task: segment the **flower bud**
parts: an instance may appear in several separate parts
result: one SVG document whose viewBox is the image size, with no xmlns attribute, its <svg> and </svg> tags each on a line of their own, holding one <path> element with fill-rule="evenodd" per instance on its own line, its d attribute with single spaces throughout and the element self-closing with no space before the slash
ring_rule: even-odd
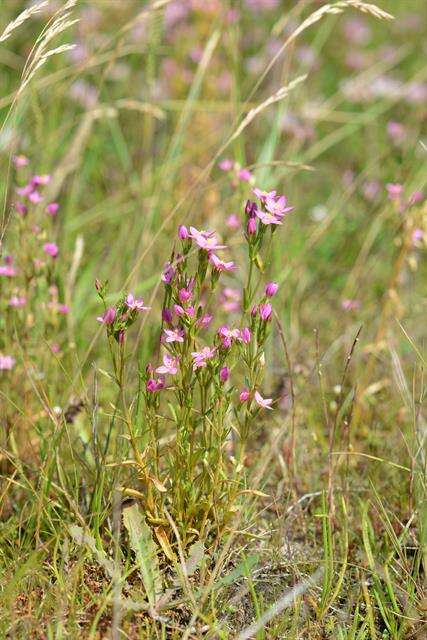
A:
<svg viewBox="0 0 427 640">
<path fill-rule="evenodd" d="M 178 229 L 178 237 L 182 240 L 184 240 L 188 238 L 189 237 L 189 233 L 187 227 L 183 225 L 180 225 Z"/>
<path fill-rule="evenodd" d="M 220 379 L 222 382 L 226 382 L 229 378 L 230 372 L 228 367 L 226 366 L 222 367 L 219 374 Z"/>
<path fill-rule="evenodd" d="M 250 235 L 255 235 L 257 230 L 256 218 L 249 218 L 248 222 L 247 223 L 247 234 Z"/>
<path fill-rule="evenodd" d="M 277 283 L 273 282 L 271 282 L 266 285 L 265 292 L 266 296 L 270 298 L 274 296 L 277 292 L 279 287 Z"/>
<path fill-rule="evenodd" d="M 250 394 L 248 389 L 244 388 L 240 393 L 239 398 L 240 402 L 246 402 L 249 398 Z"/>
<path fill-rule="evenodd" d="M 272 305 L 269 303 L 265 303 L 267 304 L 262 304 L 259 306 L 259 310 L 260 316 L 263 321 L 266 321 L 270 319 L 272 314 Z"/>
</svg>

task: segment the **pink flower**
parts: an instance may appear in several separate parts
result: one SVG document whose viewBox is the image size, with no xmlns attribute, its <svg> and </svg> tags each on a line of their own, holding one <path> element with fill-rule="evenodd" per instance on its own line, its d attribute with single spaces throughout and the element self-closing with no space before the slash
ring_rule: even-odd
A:
<svg viewBox="0 0 427 640">
<path fill-rule="evenodd" d="M 399 200 L 403 193 L 403 185 L 395 183 L 389 183 L 385 185 L 388 193 L 388 196 L 390 200 Z"/>
<path fill-rule="evenodd" d="M 225 171 L 229 171 L 233 168 L 234 164 L 232 160 L 228 159 L 223 159 L 218 165 L 221 170 Z"/>
<path fill-rule="evenodd" d="M 4 355 L 4 356 L 0 354 L 0 370 L 12 370 L 15 364 L 15 360 L 12 356 L 8 355 Z"/>
<path fill-rule="evenodd" d="M 237 174 L 237 176 L 241 181 L 246 182 L 250 182 L 253 177 L 253 174 L 247 169 L 240 169 Z"/>
<path fill-rule="evenodd" d="M 213 316 L 208 314 L 206 314 L 202 316 L 197 320 L 196 325 L 201 328 L 205 328 L 209 325 L 213 318 Z"/>
<path fill-rule="evenodd" d="M 97 317 L 97 321 L 103 324 L 109 325 L 113 324 L 116 316 L 116 309 L 113 307 L 111 307 L 106 310 L 102 316 Z"/>
<path fill-rule="evenodd" d="M 175 270 L 171 263 L 167 262 L 164 267 L 163 274 L 162 272 L 161 280 L 166 284 L 170 284 L 172 281 L 175 275 Z"/>
<path fill-rule="evenodd" d="M 260 189 L 254 187 L 253 192 L 263 204 L 264 203 L 266 202 L 267 198 L 272 199 L 274 199 L 276 195 L 276 191 L 274 190 L 270 192 L 264 191 Z"/>
<path fill-rule="evenodd" d="M 403 143 L 406 137 L 406 132 L 405 128 L 401 123 L 394 121 L 390 121 L 387 125 L 387 132 L 391 140 L 394 144 L 399 145 Z"/>
<path fill-rule="evenodd" d="M 350 311 L 356 310 L 360 308 L 360 303 L 358 300 L 352 299 L 343 299 L 341 303 L 341 307 L 343 310 Z"/>
<path fill-rule="evenodd" d="M 160 376 L 157 380 L 153 378 L 149 378 L 147 381 L 146 386 L 147 391 L 151 392 L 155 392 L 160 390 L 164 388 L 165 386 L 165 380 L 164 376 Z"/>
<path fill-rule="evenodd" d="M 280 219 L 287 213 L 293 210 L 294 207 L 287 207 L 287 200 L 285 196 L 280 196 L 276 197 L 266 197 L 265 206 L 268 212 L 276 217 Z"/>
<path fill-rule="evenodd" d="M 47 174 L 43 175 L 35 175 L 31 180 L 31 184 L 35 186 L 38 185 L 45 185 L 49 183 L 51 179 L 51 176 Z"/>
<path fill-rule="evenodd" d="M 11 265 L 1 265 L 0 268 L 0 276 L 11 277 L 15 276 L 16 274 L 16 268 Z"/>
<path fill-rule="evenodd" d="M 239 329 L 230 329 L 224 325 L 218 329 L 218 334 L 220 337 L 223 348 L 230 348 L 233 341 L 239 339 L 241 335 Z"/>
<path fill-rule="evenodd" d="M 21 202 L 19 201 L 18 200 L 15 204 L 15 208 L 19 215 L 24 216 L 27 214 L 28 210 L 27 206 Z"/>
<path fill-rule="evenodd" d="M 62 315 L 67 315 L 69 312 L 69 306 L 65 304 L 59 304 L 57 308 L 58 312 Z"/>
<path fill-rule="evenodd" d="M 171 343 L 176 342 L 183 343 L 185 334 L 183 330 L 178 328 L 173 328 L 175 329 L 164 329 L 165 342 L 167 343 Z"/>
<path fill-rule="evenodd" d="M 19 196 L 24 197 L 28 197 L 34 190 L 34 186 L 30 183 L 29 183 L 23 187 L 19 187 L 15 189 L 16 192 Z"/>
<path fill-rule="evenodd" d="M 264 304 L 260 304 L 259 307 L 259 312 L 260 316 L 263 321 L 267 321 L 271 318 L 272 310 L 272 306 L 269 302 Z"/>
<path fill-rule="evenodd" d="M 262 408 L 268 409 L 272 409 L 271 405 L 273 401 L 271 398 L 263 398 L 259 392 L 255 390 L 254 398 L 256 403 Z"/>
<path fill-rule="evenodd" d="M 48 204 L 46 208 L 46 212 L 47 214 L 52 216 L 56 216 L 59 209 L 59 204 L 55 202 L 51 202 L 53 203 Z"/>
<path fill-rule="evenodd" d="M 53 258 L 57 257 L 59 251 L 58 246 L 54 243 L 45 243 L 43 246 L 43 250 L 49 255 Z"/>
<path fill-rule="evenodd" d="M 22 155 L 16 155 L 12 157 L 13 164 L 14 162 L 15 167 L 20 168 L 28 165 L 29 164 L 29 160 L 26 156 Z"/>
<path fill-rule="evenodd" d="M 144 303 L 142 298 L 135 298 L 132 293 L 129 293 L 125 299 L 125 303 L 128 308 L 132 310 L 136 310 L 139 312 L 151 309 L 151 307 L 144 306 Z"/>
<path fill-rule="evenodd" d="M 423 193 L 420 191 L 416 191 L 410 196 L 409 200 L 409 204 L 411 205 L 416 204 L 423 201 L 424 197 Z"/>
<path fill-rule="evenodd" d="M 412 241 L 414 245 L 416 245 L 422 241 L 424 237 L 424 231 L 420 228 L 416 228 L 412 233 Z"/>
<path fill-rule="evenodd" d="M 22 308 L 27 302 L 27 298 L 23 296 L 17 296 L 15 295 L 10 298 L 9 303 L 8 303 L 10 307 L 18 308 Z"/>
<path fill-rule="evenodd" d="M 229 379 L 230 373 L 229 367 L 225 366 L 220 370 L 219 375 L 221 382 L 225 382 Z"/>
<path fill-rule="evenodd" d="M 225 262 L 219 258 L 216 254 L 210 252 L 209 256 L 209 260 L 216 270 L 221 271 L 228 271 L 236 269 L 236 265 L 233 261 Z"/>
<path fill-rule="evenodd" d="M 207 361 L 211 359 L 215 356 L 216 348 L 204 347 L 201 351 L 197 352 L 192 352 L 193 362 L 193 370 L 200 368 L 207 367 Z"/>
<path fill-rule="evenodd" d="M 28 199 L 34 204 L 36 204 L 40 203 L 43 199 L 43 198 L 40 193 L 36 190 L 34 190 L 28 195 Z"/>
<path fill-rule="evenodd" d="M 245 402 L 249 399 L 250 395 L 249 389 L 245 388 L 240 392 L 239 399 L 241 403 Z"/>
<path fill-rule="evenodd" d="M 163 357 L 163 365 L 156 368 L 156 372 L 160 374 L 167 374 L 174 375 L 178 372 L 179 358 L 171 356 L 169 353 L 165 353 Z"/>
<path fill-rule="evenodd" d="M 261 210 L 257 210 L 256 213 L 257 216 L 261 221 L 264 225 L 281 225 L 282 223 L 280 219 L 276 217 L 277 216 L 269 212 L 265 212 Z M 248 222 L 248 232 L 250 235 L 249 228 L 249 222 L 250 224 L 252 220 L 251 218 Z"/>
<path fill-rule="evenodd" d="M 265 292 L 266 296 L 270 298 L 274 296 L 277 292 L 279 287 L 277 283 L 273 282 L 271 282 L 266 285 Z"/>
<path fill-rule="evenodd" d="M 222 292 L 220 296 L 220 302 L 225 312 L 235 312 L 240 310 L 241 292 L 237 289 L 226 287 Z"/>
<path fill-rule="evenodd" d="M 192 295 L 190 290 L 185 288 L 181 288 L 178 293 L 178 296 L 181 303 L 183 303 L 187 302 L 191 299 L 191 295 Z"/>
<path fill-rule="evenodd" d="M 231 229 L 237 229 L 241 226 L 241 222 L 239 217 L 235 214 L 232 214 L 227 218 L 226 222 L 226 226 L 230 228 Z"/>
<path fill-rule="evenodd" d="M 194 239 L 199 248 L 208 251 L 213 251 L 225 248 L 225 245 L 221 245 L 219 244 L 214 232 L 206 231 L 199 231 L 190 225 L 190 238 Z"/>
<path fill-rule="evenodd" d="M 247 344 L 250 342 L 251 338 L 251 331 L 249 327 L 244 327 L 240 332 L 240 338 L 243 343 Z"/>
</svg>

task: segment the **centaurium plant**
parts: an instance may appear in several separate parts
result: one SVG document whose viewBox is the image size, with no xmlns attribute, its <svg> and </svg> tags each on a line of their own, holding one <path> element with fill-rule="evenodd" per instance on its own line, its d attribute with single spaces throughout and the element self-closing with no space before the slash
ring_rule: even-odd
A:
<svg viewBox="0 0 427 640">
<path fill-rule="evenodd" d="M 262 263 L 261 255 L 263 247 L 291 210 L 285 197 L 255 189 L 256 202 L 248 200 L 245 207 L 243 235 L 248 257 L 248 267 L 242 294 L 228 286 L 221 293 L 217 285 L 224 274 L 234 275 L 238 265 L 227 257 L 227 249 L 215 232 L 182 225 L 178 228 L 179 251 L 172 254 L 162 273 L 164 289 L 159 342 L 158 363 L 148 363 L 140 375 L 144 384 L 144 411 L 137 416 L 132 416 L 123 393 L 124 421 L 128 427 L 141 486 L 127 491 L 143 499 L 148 521 L 167 532 L 169 526 L 164 509 L 175 521 L 185 544 L 214 530 L 219 531 L 226 527 L 236 508 L 239 492 L 247 490 L 244 471 L 247 445 L 255 419 L 260 411 L 272 409 L 273 399 L 264 397 L 261 390 L 265 363 L 264 351 L 273 313 L 272 300 L 279 288 L 275 282 L 265 283 L 263 292 L 259 292 L 259 277 L 254 274 Z M 126 334 L 139 312 L 147 309 L 141 301 L 129 294 L 112 307 L 106 306 L 98 321 L 105 325 L 113 360 L 115 377 L 119 386 L 123 384 L 124 351 Z M 233 292 L 233 311 L 240 310 L 232 322 L 222 322 L 218 314 L 226 290 Z M 105 288 L 98 282 L 97 289 L 105 304 Z M 173 427 L 172 438 L 163 438 L 171 423 Z"/>
</svg>

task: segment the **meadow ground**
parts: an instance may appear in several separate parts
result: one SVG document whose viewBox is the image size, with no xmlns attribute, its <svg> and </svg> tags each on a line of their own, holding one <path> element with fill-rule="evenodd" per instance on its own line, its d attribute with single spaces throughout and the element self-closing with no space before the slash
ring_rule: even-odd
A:
<svg viewBox="0 0 427 640">
<path fill-rule="evenodd" d="M 0 9 L 0 191 L 2 204 L 0 282 L 0 638 L 262 639 L 333 638 L 343 640 L 427 637 L 427 521 L 424 399 L 425 393 L 426 231 L 427 6 L 424 0 L 379 0 L 375 5 L 354 0 L 45 0 L 3 0 Z"/>
</svg>

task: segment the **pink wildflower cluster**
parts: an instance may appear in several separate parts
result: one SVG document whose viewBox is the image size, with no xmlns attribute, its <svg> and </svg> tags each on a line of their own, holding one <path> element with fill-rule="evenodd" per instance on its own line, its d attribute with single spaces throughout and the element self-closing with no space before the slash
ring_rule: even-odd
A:
<svg viewBox="0 0 427 640">
<path fill-rule="evenodd" d="M 224 159 L 218 165 L 221 170 L 225 172 L 230 174 L 231 178 L 231 185 L 235 188 L 240 183 L 245 183 L 254 184 L 254 176 L 250 170 L 246 168 L 242 168 L 240 164 L 229 159 Z"/>
<path fill-rule="evenodd" d="M 99 295 L 104 302 L 105 310 L 103 314 L 97 317 L 98 322 L 106 326 L 108 335 L 113 337 L 118 343 L 123 344 L 125 339 L 126 333 L 129 328 L 136 320 L 138 313 L 149 310 L 150 307 L 145 306 L 142 298 L 137 298 L 130 292 L 114 306 L 107 307 L 105 302 L 106 286 L 97 281 L 96 286 Z"/>
</svg>

